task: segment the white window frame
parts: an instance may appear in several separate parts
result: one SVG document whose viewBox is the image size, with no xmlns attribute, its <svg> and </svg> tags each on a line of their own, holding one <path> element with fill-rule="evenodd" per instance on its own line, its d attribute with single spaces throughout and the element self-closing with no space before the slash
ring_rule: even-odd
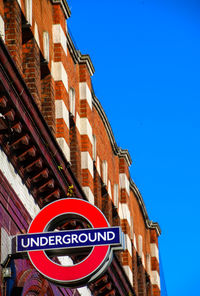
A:
<svg viewBox="0 0 200 296">
<path fill-rule="evenodd" d="M 142 258 L 143 248 L 143 240 L 142 235 L 138 235 L 138 253 L 141 258 Z"/>
<path fill-rule="evenodd" d="M 47 62 L 49 62 L 49 33 L 46 31 L 44 31 L 43 34 L 43 45 L 44 53 L 44 57 Z"/>
<path fill-rule="evenodd" d="M 29 25 L 32 25 L 32 0 L 26 0 L 25 3 L 26 16 L 27 22 Z"/>
<path fill-rule="evenodd" d="M 70 112 L 74 117 L 75 115 L 75 92 L 74 88 L 70 88 L 69 93 L 69 100 L 70 108 Z"/>
<path fill-rule="evenodd" d="M 118 208 L 119 200 L 119 185 L 118 184 L 114 184 L 114 205 L 117 209 Z"/>
<path fill-rule="evenodd" d="M 108 181 L 108 165 L 106 160 L 104 160 L 102 164 L 102 176 L 103 182 L 107 187 Z"/>
<path fill-rule="evenodd" d="M 0 16 L 0 35 L 4 41 L 5 43 L 5 28 L 4 21 L 1 15 Z"/>
<path fill-rule="evenodd" d="M 151 258 L 150 254 L 147 254 L 146 257 L 146 261 L 147 271 L 150 276 L 151 273 Z"/>
<path fill-rule="evenodd" d="M 134 240 L 134 230 L 133 219 L 131 216 L 131 230 L 130 228 L 131 235 L 131 239 Z"/>
</svg>

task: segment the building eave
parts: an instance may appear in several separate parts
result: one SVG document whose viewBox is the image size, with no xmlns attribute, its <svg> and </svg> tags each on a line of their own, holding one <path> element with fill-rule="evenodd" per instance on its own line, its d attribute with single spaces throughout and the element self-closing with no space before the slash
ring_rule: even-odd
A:
<svg viewBox="0 0 200 296">
<path fill-rule="evenodd" d="M 86 64 L 87 67 L 89 72 L 90 76 L 94 76 L 93 75 L 95 71 L 93 64 L 89 55 L 87 54 L 82 54 L 80 53 L 82 52 L 78 51 L 79 58 L 78 62 L 79 60 L 79 64 Z"/>
<path fill-rule="evenodd" d="M 71 12 L 69 7 L 67 3 L 67 1 L 63 0 L 51 0 L 53 4 L 60 4 L 62 8 L 65 15 L 66 20 L 67 19 L 71 16 Z"/>
<path fill-rule="evenodd" d="M 125 158 L 126 162 L 129 167 L 132 163 L 131 157 L 127 149 L 123 149 L 119 147 L 118 146 L 115 140 L 115 139 L 111 126 L 105 113 L 97 97 L 93 94 L 93 105 L 97 111 L 104 125 L 108 136 L 114 153 L 116 155 L 120 158 L 120 157 Z"/>
<path fill-rule="evenodd" d="M 145 224 L 148 229 L 154 229 L 156 230 L 158 237 L 161 233 L 161 230 L 159 224 L 150 220 L 149 219 L 144 201 L 140 192 L 133 180 L 130 177 L 130 188 L 133 192 L 137 200 L 144 218 Z"/>
<path fill-rule="evenodd" d="M 67 32 L 67 43 L 68 49 L 72 57 L 75 64 L 77 64 L 79 60 L 79 55 L 77 50 L 75 46 L 71 36 L 69 32 Z"/>
<path fill-rule="evenodd" d="M 94 76 L 93 75 L 95 71 L 94 66 L 89 55 L 87 54 L 83 54 L 79 51 L 81 50 L 76 49 L 76 47 L 73 41 L 69 31 L 67 33 L 67 45 L 70 53 L 72 57 L 75 64 L 78 63 L 81 65 L 81 64 L 85 64 L 87 67 L 88 71 L 90 75 L 90 76 Z"/>
<path fill-rule="evenodd" d="M 132 161 L 129 153 L 127 149 L 123 149 L 117 146 L 111 126 L 105 113 L 97 97 L 96 97 L 93 92 L 93 105 L 97 111 L 104 125 L 111 144 L 114 154 L 125 159 L 129 167 L 131 165 Z M 142 214 L 143 215 L 146 227 L 150 229 L 156 229 L 157 234 L 159 235 L 161 234 L 161 230 L 159 224 L 150 220 L 149 219 L 146 208 L 144 202 L 144 201 L 140 192 L 136 185 L 130 177 L 130 188 L 133 192 L 136 197 L 141 210 Z"/>
</svg>

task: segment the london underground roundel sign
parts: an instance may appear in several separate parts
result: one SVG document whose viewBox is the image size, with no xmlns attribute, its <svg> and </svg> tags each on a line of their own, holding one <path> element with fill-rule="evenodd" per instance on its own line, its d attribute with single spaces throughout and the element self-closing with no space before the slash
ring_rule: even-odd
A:
<svg viewBox="0 0 200 296">
<path fill-rule="evenodd" d="M 56 201 L 48 205 L 42 209 L 32 222 L 26 235 L 17 235 L 17 252 L 27 252 L 32 263 L 37 270 L 49 280 L 57 284 L 65 286 L 74 287 L 83 285 L 99 276 L 107 268 L 111 262 L 113 249 L 122 250 L 124 245 L 123 233 L 121 231 L 120 227 L 110 227 L 108 221 L 100 210 L 95 206 L 81 199 L 69 198 Z M 51 259 L 47 252 L 50 252 L 56 255 L 65 253 L 66 252 L 75 254 L 79 254 L 83 248 L 88 249 L 89 254 L 80 262 L 70 265 L 61 265 Z M 63 221 L 70 218 L 81 218 L 87 221 L 90 228 L 85 229 L 57 231 L 52 231 Z"/>
</svg>

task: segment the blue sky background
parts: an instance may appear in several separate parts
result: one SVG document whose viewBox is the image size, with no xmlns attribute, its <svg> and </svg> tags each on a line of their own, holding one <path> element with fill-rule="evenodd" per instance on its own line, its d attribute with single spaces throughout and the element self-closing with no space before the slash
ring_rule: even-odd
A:
<svg viewBox="0 0 200 296">
<path fill-rule="evenodd" d="M 162 234 L 159 240 L 162 263 L 166 284 L 166 292 L 163 287 L 162 295 L 175 296 L 200 295 L 199 284 L 199 266 L 200 262 L 199 249 L 200 240 L 199 235 L 200 182 L 200 116 L 199 112 L 200 106 L 200 2 L 193 0 L 122 0 L 67 0 L 72 13 L 68 23 L 80 51 L 89 54 L 95 67 L 95 73 L 92 79 L 96 95 L 100 101 L 110 122 L 118 146 L 129 150 L 133 162 L 130 168 L 132 178 L 137 185 L 143 197 L 150 219 L 158 221 L 162 230 Z"/>
</svg>

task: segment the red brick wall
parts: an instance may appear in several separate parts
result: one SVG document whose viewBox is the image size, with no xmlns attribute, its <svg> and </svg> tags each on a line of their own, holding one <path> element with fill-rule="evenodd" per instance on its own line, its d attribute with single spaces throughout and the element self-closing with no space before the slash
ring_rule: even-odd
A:
<svg viewBox="0 0 200 296">
<path fill-rule="evenodd" d="M 22 62 L 23 60 L 23 75 L 26 83 L 39 108 L 41 109 L 41 87 L 40 66 L 40 51 L 37 42 L 36 42 L 32 32 L 29 28 L 25 28 L 23 32 L 23 36 L 22 40 L 23 44 L 22 47 L 23 57 Z"/>
<path fill-rule="evenodd" d="M 106 128 L 107 123 L 104 116 L 95 106 L 91 107 L 87 99 L 80 99 L 79 87 L 82 82 L 86 83 L 92 94 L 91 74 L 93 71 L 90 60 L 80 59 L 81 54 L 70 50 L 69 43 L 66 54 L 62 42 L 53 44 L 53 24 L 60 25 L 66 38 L 66 17 L 60 4 L 55 4 L 47 0 L 33 0 L 32 26 L 25 25 L 25 0 L 22 1 L 21 9 L 17 1 L 0 1 L 0 13 L 3 17 L 5 22 L 5 41 L 10 53 L 13 58 L 40 110 L 55 137 L 64 139 L 70 150 L 71 169 L 82 186 L 89 189 L 94 198 L 95 204 L 103 211 L 111 225 L 120 225 L 126 235 L 127 249 L 121 256 L 122 264 L 132 272 L 129 278 L 133 284 L 137 295 L 159 295 L 158 285 L 153 286 L 153 293 L 146 278 L 147 268 L 147 255 L 151 254 L 150 244 L 157 240 L 157 231 L 152 232 L 146 224 L 138 198 L 131 189 L 120 188 L 120 176 L 125 176 L 130 188 L 129 162 L 124 154 L 120 154 L 120 148 L 117 153 L 111 142 L 111 138 Z M 75 90 L 75 116 L 69 115 L 69 128 L 66 123 L 67 118 L 56 118 L 55 101 L 60 100 L 64 103 L 66 112 L 70 112 L 69 95 L 70 87 Z M 62 63 L 64 74 L 59 80 L 54 81 L 52 63 Z M 45 61 L 44 57 L 43 36 L 44 31 L 49 33 L 49 61 Z M 108 167 L 108 179 L 110 183 L 110 196 L 108 183 L 103 185 L 102 174 L 102 164 L 106 160 Z M 98 163 L 92 159 L 92 135 L 95 135 L 97 147 L 96 149 L 100 167 L 97 167 Z M 91 161 L 87 164 L 91 169 L 81 167 L 83 152 L 88 152 Z M 114 184 L 119 184 L 119 205 L 114 207 Z M 142 243 L 143 259 L 138 256 L 138 236 L 142 236 Z M 154 256 L 151 260 L 151 269 L 159 272 L 159 263 Z M 87 131 L 83 131 L 79 125 L 79 118 L 87 121 L 89 127 Z M 35 31 L 37 23 L 39 41 L 36 42 Z M 61 80 L 67 76 L 68 82 Z M 134 235 L 136 239 L 136 249 L 135 246 Z"/>
<path fill-rule="evenodd" d="M 10 53 L 16 64 L 21 73 L 22 69 L 22 29 L 21 14 L 21 10 L 17 1 L 13 0 L 9 1 L 5 1 L 4 4 L 4 12 L 5 32 L 5 41 Z M 2 4 L 1 7 L 3 6 Z"/>
</svg>

